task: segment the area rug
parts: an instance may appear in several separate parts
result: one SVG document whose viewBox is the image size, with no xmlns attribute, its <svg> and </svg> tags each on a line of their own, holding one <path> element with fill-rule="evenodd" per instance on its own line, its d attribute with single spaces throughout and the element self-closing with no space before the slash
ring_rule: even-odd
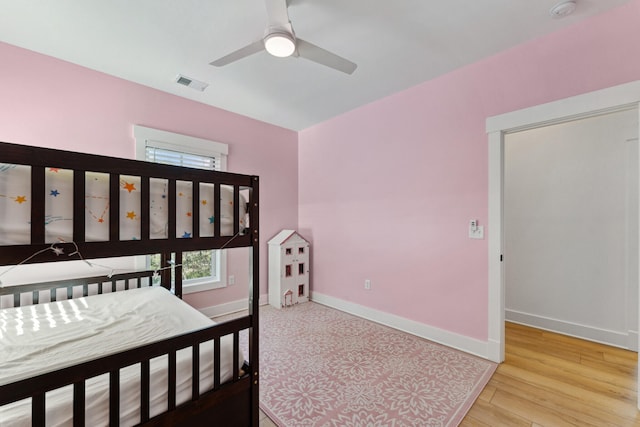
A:
<svg viewBox="0 0 640 427">
<path fill-rule="evenodd" d="M 316 427 L 379 426 L 455 426 L 459 424 L 495 370 L 496 364 L 322 305 L 310 302 L 278 310 L 269 306 L 260 307 L 260 407 L 279 427 L 312 426 Z"/>
</svg>

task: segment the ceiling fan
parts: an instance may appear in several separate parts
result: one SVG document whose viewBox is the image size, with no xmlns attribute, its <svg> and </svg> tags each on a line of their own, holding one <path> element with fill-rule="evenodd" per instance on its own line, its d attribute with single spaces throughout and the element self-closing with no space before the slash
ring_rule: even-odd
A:
<svg viewBox="0 0 640 427">
<path fill-rule="evenodd" d="M 357 67 L 355 63 L 306 41 L 296 37 L 288 15 L 286 0 L 265 0 L 268 19 L 268 26 L 263 38 L 213 61 L 210 65 L 221 67 L 261 51 L 264 49 L 273 56 L 282 57 L 294 56 L 301 57 L 342 72 L 352 74 Z"/>
</svg>

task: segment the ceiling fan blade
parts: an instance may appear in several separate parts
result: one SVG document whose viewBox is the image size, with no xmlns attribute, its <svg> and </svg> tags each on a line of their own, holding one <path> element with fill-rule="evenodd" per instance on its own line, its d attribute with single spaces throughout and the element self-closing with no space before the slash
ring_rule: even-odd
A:
<svg viewBox="0 0 640 427">
<path fill-rule="evenodd" d="M 264 49 L 264 45 L 263 40 L 259 40 L 252 43 L 211 62 L 210 61 L 210 65 L 221 67 L 246 57 L 259 52 Z"/>
<path fill-rule="evenodd" d="M 287 27 L 290 23 L 287 8 L 287 0 L 265 0 L 266 7 L 268 19 L 269 27 Z"/>
<path fill-rule="evenodd" d="M 357 64 L 315 45 L 298 38 L 297 41 L 297 52 L 299 56 L 334 69 L 351 75 L 357 67 Z"/>
</svg>

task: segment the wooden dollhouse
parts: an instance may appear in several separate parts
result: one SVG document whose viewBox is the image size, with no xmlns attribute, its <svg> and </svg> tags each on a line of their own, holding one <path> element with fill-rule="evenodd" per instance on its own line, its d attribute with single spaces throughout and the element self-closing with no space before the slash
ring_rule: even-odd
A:
<svg viewBox="0 0 640 427">
<path fill-rule="evenodd" d="M 294 230 L 283 230 L 268 242 L 269 250 L 269 281 L 268 285 L 269 295 L 269 304 L 276 308 L 280 308 L 309 301 L 310 265 L 310 243 Z"/>
</svg>

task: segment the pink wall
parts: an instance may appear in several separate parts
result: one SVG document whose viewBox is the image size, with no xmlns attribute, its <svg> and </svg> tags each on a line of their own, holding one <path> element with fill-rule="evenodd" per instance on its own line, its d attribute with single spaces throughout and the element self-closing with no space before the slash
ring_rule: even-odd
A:
<svg viewBox="0 0 640 427">
<path fill-rule="evenodd" d="M 301 132 L 299 136 L 299 229 L 313 244 L 313 291 L 481 340 L 487 340 L 488 314 L 487 240 L 470 240 L 467 236 L 468 220 L 477 219 L 486 227 L 488 214 L 488 156 L 485 120 L 490 116 L 640 79 L 640 0 L 634 0 L 620 8 L 544 38 L 533 41 L 353 111 Z M 364 279 L 371 279 L 372 290 L 364 290 Z"/>
<path fill-rule="evenodd" d="M 228 171 L 260 175 L 261 207 L 261 240 L 262 246 L 260 280 L 263 295 L 267 290 L 266 255 L 266 242 L 282 228 L 295 228 L 297 224 L 298 191 L 297 186 L 297 133 L 208 106 L 9 45 L 0 43 L 0 92 L 1 96 L 0 117 L 0 140 L 10 142 L 129 158 L 135 158 L 134 124 L 176 132 L 229 144 Z M 241 298 L 247 294 L 246 278 L 248 264 L 244 255 L 231 257 L 228 274 L 236 274 L 236 285 L 222 290 L 189 295 L 185 299 L 200 308 Z"/>
</svg>

